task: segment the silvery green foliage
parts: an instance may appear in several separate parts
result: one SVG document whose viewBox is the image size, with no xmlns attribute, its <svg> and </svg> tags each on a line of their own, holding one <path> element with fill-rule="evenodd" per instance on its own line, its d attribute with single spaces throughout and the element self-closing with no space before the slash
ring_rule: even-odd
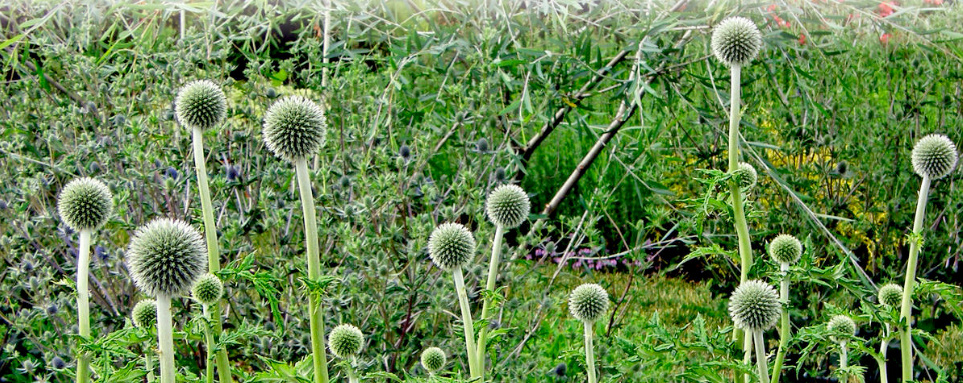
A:
<svg viewBox="0 0 963 383">
<path fill-rule="evenodd" d="M 435 372 L 443 368 L 447 360 L 447 357 L 444 351 L 437 347 L 429 347 L 422 352 L 421 357 L 421 364 L 428 372 Z"/>
<path fill-rule="evenodd" d="M 157 311 L 155 299 L 145 299 L 138 302 L 134 307 L 131 314 L 133 324 L 137 327 L 147 329 L 151 328 L 156 324 L 157 316 L 156 309 Z"/>
<path fill-rule="evenodd" d="M 514 228 L 520 225 L 527 217 L 530 211 L 531 206 L 529 198 L 526 192 L 518 186 L 513 184 L 505 184 L 499 186 L 492 190 L 486 200 L 486 212 L 489 219 L 497 225 L 501 225 L 506 229 Z"/>
<path fill-rule="evenodd" d="M 787 263 L 792 264 L 798 262 L 801 256 L 803 248 L 801 242 L 794 236 L 786 234 L 780 234 L 771 241 L 769 247 L 769 254 L 776 263 Z"/>
<path fill-rule="evenodd" d="M 200 234 L 196 229 L 182 221 L 164 218 L 154 220 L 138 229 L 131 240 L 126 257 L 126 262 L 135 285 L 148 295 L 154 297 L 160 294 L 175 296 L 183 294 L 190 288 L 207 267 L 206 249 Z"/>
<path fill-rule="evenodd" d="M 110 216 L 112 208 L 112 196 L 110 191 L 104 183 L 92 178 L 84 177 L 73 180 L 66 185 L 59 196 L 58 205 L 58 212 L 64 222 L 74 230 L 94 230 L 102 226 Z"/>
<path fill-rule="evenodd" d="M 767 330 L 775 325 L 779 318 L 781 307 L 778 294 L 772 286 L 760 280 L 749 280 L 737 287 L 730 299 L 728 308 L 732 319 L 736 327 L 752 332 Z"/>
<path fill-rule="evenodd" d="M 944 177 L 954 170 L 957 164 L 959 157 L 956 146 L 947 136 L 940 134 L 930 134 L 919 140 L 912 151 L 911 159 L 914 170 L 918 175 L 928 177 L 932 180 L 934 180 Z"/>
<path fill-rule="evenodd" d="M 756 57 L 762 45 L 762 35 L 754 23 L 749 19 L 742 17 L 731 17 L 722 21 L 715 27 L 711 39 L 711 47 L 716 57 L 727 66 L 738 65 L 743 66 Z"/>
<path fill-rule="evenodd" d="M 364 342 L 363 333 L 355 326 L 348 324 L 341 324 L 334 328 L 330 333 L 328 339 L 329 348 L 336 357 L 343 358 L 349 358 L 355 356 L 360 353 Z"/>
<path fill-rule="evenodd" d="M 190 128 L 210 129 L 224 119 L 226 115 L 227 103 L 225 95 L 219 86 L 208 80 L 196 80 L 188 83 L 179 89 L 175 104 L 175 115 L 179 123 Z"/>
<path fill-rule="evenodd" d="M 608 309 L 609 301 L 607 292 L 600 285 L 592 283 L 587 283 L 579 286 L 572 291 L 569 300 L 569 310 L 572 316 L 581 321 L 586 322 L 595 322 Z"/>
<path fill-rule="evenodd" d="M 218 301 L 223 294 L 223 284 L 219 278 L 213 274 L 207 273 L 200 277 L 194 284 L 191 289 L 192 297 L 200 303 L 204 305 L 212 305 Z"/>
<path fill-rule="evenodd" d="M 892 307 L 897 307 L 901 305 L 903 295 L 903 291 L 902 287 L 896 284 L 891 283 L 885 285 L 879 289 L 878 294 L 879 303 L 885 306 Z"/>
<path fill-rule="evenodd" d="M 271 152 L 285 160 L 292 161 L 316 154 L 324 143 L 327 124 L 323 110 L 314 102 L 300 96 L 288 96 L 274 103 L 268 110 L 265 117 L 262 133 L 266 145 Z"/>
<path fill-rule="evenodd" d="M 856 324 L 849 316 L 843 315 L 837 315 L 832 317 L 827 326 L 828 331 L 832 334 L 831 337 L 834 341 L 841 341 L 855 336 L 856 330 Z"/>
<path fill-rule="evenodd" d="M 755 169 L 751 164 L 744 162 L 740 162 L 737 169 L 733 170 L 733 176 L 740 187 L 743 192 L 751 190 L 756 185 L 758 177 L 757 171 Z"/>
<path fill-rule="evenodd" d="M 463 266 L 470 261 L 474 254 L 476 243 L 471 232 L 461 224 L 455 223 L 445 223 L 437 227 L 430 235 L 428 243 L 429 251 L 429 256 L 436 266 L 444 270 L 451 270 L 455 268 Z"/>
</svg>

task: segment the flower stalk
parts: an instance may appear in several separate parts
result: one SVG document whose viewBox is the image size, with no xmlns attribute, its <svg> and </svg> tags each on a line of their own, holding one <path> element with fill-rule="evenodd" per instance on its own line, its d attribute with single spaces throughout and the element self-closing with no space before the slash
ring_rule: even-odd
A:
<svg viewBox="0 0 963 383">
<path fill-rule="evenodd" d="M 306 159 L 300 156 L 295 162 L 303 214 L 309 280 L 316 281 L 321 278 L 318 236 L 315 205 L 310 183 L 310 178 Z M 325 383 L 329 381 L 326 352 L 323 339 L 324 329 L 324 323 L 321 315 L 320 298 L 314 293 L 309 293 L 309 315 L 312 356 L 315 374 L 315 382 Z"/>
<path fill-rule="evenodd" d="M 89 298 L 88 279 L 90 258 L 91 234 L 91 229 L 82 229 L 80 232 L 80 239 L 77 272 L 77 291 L 78 323 L 79 335 L 86 338 L 91 336 L 90 330 L 89 313 Z M 79 357 L 77 363 L 77 383 L 85 383 L 90 381 L 89 355 L 84 354 Z"/>
</svg>

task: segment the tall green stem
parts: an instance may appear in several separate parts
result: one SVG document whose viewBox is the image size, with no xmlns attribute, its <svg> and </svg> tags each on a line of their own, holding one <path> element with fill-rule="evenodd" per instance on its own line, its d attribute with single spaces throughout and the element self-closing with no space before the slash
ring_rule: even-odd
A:
<svg viewBox="0 0 963 383">
<path fill-rule="evenodd" d="M 780 294 L 780 301 L 783 306 L 781 317 L 780 332 L 779 330 L 780 340 L 778 350 L 773 369 L 773 383 L 778 383 L 781 373 L 782 366 L 787 352 L 788 343 L 791 336 L 790 331 L 790 320 L 788 311 L 789 299 L 789 280 L 788 275 L 789 267 L 789 263 L 780 263 L 782 275 Z"/>
<path fill-rule="evenodd" d="M 152 351 L 153 353 L 153 348 L 149 348 L 145 353 L 145 368 L 147 372 L 147 383 L 152 383 L 155 381 L 153 363 L 151 355 Z"/>
<path fill-rule="evenodd" d="M 357 374 L 354 370 L 355 361 L 355 357 L 352 357 L 348 367 L 346 369 L 346 373 L 348 377 L 349 383 L 359 383 L 359 379 Z"/>
<path fill-rule="evenodd" d="M 841 349 L 840 354 L 840 368 L 844 370 L 848 368 L 848 352 L 847 343 L 845 342 L 841 342 L 840 345 Z"/>
<path fill-rule="evenodd" d="M 205 345 L 207 352 L 206 370 L 207 380 L 208 383 L 214 383 L 214 370 L 212 362 L 214 358 L 213 359 L 210 351 L 214 349 L 215 345 L 210 326 L 210 318 L 208 312 L 208 305 L 202 305 L 203 310 L 204 326 Z"/>
<path fill-rule="evenodd" d="M 769 383 L 768 367 L 763 339 L 763 335 L 762 331 L 754 331 L 753 336 L 755 347 L 759 378 L 761 383 Z"/>
<path fill-rule="evenodd" d="M 729 183 L 735 221 L 735 227 L 738 238 L 738 246 L 741 260 L 740 271 L 740 284 L 748 281 L 748 274 L 752 263 L 751 244 L 742 198 L 742 192 L 737 180 L 733 179 Z M 731 90 L 730 99 L 730 112 L 728 160 L 730 174 L 738 169 L 740 156 L 739 145 L 739 126 L 741 118 L 740 112 L 741 98 L 741 66 L 732 64 L 730 86 Z M 737 341 L 741 340 L 745 335 L 741 329 L 736 329 L 735 336 Z"/>
<path fill-rule="evenodd" d="M 472 379 L 479 377 L 477 362 L 478 360 L 475 354 L 477 350 L 474 339 L 473 328 L 474 326 L 469 305 L 467 298 L 467 294 L 464 283 L 464 279 L 461 267 L 456 267 L 453 271 L 453 277 L 460 305 L 462 316 L 466 345 L 466 349 L 470 375 Z"/>
<path fill-rule="evenodd" d="M 308 267 L 308 278 L 312 281 L 317 281 L 321 278 L 317 222 L 315 206 L 306 159 L 302 157 L 295 161 L 298 183 L 303 211 L 307 261 Z M 320 299 L 312 292 L 308 294 L 309 300 L 309 314 L 312 352 L 316 383 L 325 383 L 329 381 L 325 347 L 323 339 L 324 329 L 324 322 L 321 314 Z"/>
<path fill-rule="evenodd" d="M 922 240 L 921 234 L 925 215 L 925 210 L 930 184 L 930 178 L 923 175 L 919 194 L 913 229 L 914 237 L 911 241 L 902 299 L 900 319 L 903 325 L 900 331 L 900 341 L 902 364 L 902 382 L 911 381 L 913 366 L 911 330 L 912 314 L 912 299 L 914 288 L 917 265 L 917 259 Z"/>
<path fill-rule="evenodd" d="M 161 383 L 175 383 L 174 355 L 172 329 L 171 302 L 171 296 L 164 294 L 159 294 L 156 296 L 157 312 L 157 318 L 158 340 L 160 355 L 160 363 Z"/>
<path fill-rule="evenodd" d="M 492 248 L 490 263 L 486 286 L 486 290 L 490 293 L 494 293 L 499 266 L 500 258 L 500 254 L 504 232 L 504 227 L 501 225 L 496 225 L 496 230 Z M 480 331 L 478 345 L 478 350 L 476 354 L 478 359 L 477 364 L 480 369 L 481 377 L 484 378 L 485 368 L 485 361 L 487 353 L 486 346 L 488 331 L 488 326 L 483 326 Z M 481 318 L 483 321 L 489 319 L 488 313 L 491 299 L 486 296 L 484 300 Z"/>
<path fill-rule="evenodd" d="M 889 323 L 886 323 L 884 335 L 880 347 L 880 356 L 877 361 L 879 367 L 880 381 L 882 383 L 888 383 L 886 360 L 886 356 L 888 348 L 891 331 Z"/>
<path fill-rule="evenodd" d="M 220 269 L 220 261 L 218 240 L 208 181 L 203 143 L 203 131 L 197 127 L 192 127 L 192 135 L 193 153 L 197 183 L 201 201 L 205 231 L 205 236 L 207 247 L 209 272 L 216 274 Z M 216 352 L 216 361 L 219 379 L 220 383 L 232 383 L 231 373 L 227 350 L 222 348 Z M 210 307 L 216 316 L 212 321 L 215 333 L 221 334 L 223 330 L 220 313 L 220 305 L 218 301 Z M 213 343 L 208 345 L 208 350 L 213 349 Z"/>
<path fill-rule="evenodd" d="M 743 342 L 743 348 L 744 352 L 743 365 L 749 366 L 751 362 L 752 349 L 753 351 L 752 343 L 753 341 L 752 334 L 746 334 L 749 336 L 745 336 Z M 743 382 L 748 383 L 752 380 L 749 374 L 743 374 Z"/>
<path fill-rule="evenodd" d="M 594 333 L 594 322 L 586 321 L 584 324 L 584 336 L 586 359 L 586 368 L 588 376 L 588 383 L 597 383 L 595 364 L 593 341 Z"/>
<path fill-rule="evenodd" d="M 79 335 L 86 338 L 90 336 L 89 309 L 89 291 L 88 287 L 89 259 L 91 240 L 91 229 L 80 230 L 80 237 L 77 273 L 77 293 L 78 323 Z M 79 383 L 86 383 L 90 381 L 89 362 L 90 360 L 87 354 L 79 355 L 77 366 L 76 381 Z"/>
</svg>

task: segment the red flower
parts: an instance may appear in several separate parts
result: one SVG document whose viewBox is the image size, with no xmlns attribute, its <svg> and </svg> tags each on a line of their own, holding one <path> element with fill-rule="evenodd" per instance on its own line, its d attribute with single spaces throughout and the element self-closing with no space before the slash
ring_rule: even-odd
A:
<svg viewBox="0 0 963 383">
<path fill-rule="evenodd" d="M 894 13 L 893 3 L 889 2 L 883 2 L 879 4 L 878 9 L 878 13 L 880 17 L 884 17 L 884 18 Z"/>
<path fill-rule="evenodd" d="M 771 4 L 767 9 L 767 11 L 772 12 L 776 9 L 777 5 L 775 4 Z"/>
<path fill-rule="evenodd" d="M 800 45 L 805 45 L 806 43 L 806 37 L 804 34 L 800 34 L 799 39 L 799 41 L 798 39 Z"/>
<path fill-rule="evenodd" d="M 888 33 L 883 33 L 885 34 L 881 35 L 879 39 L 882 44 L 887 45 L 892 35 Z"/>
</svg>

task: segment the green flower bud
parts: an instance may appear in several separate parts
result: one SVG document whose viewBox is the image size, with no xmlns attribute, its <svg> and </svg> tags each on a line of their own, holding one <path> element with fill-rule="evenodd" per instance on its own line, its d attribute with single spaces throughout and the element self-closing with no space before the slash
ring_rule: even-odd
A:
<svg viewBox="0 0 963 383">
<path fill-rule="evenodd" d="M 903 289 L 899 285 L 890 283 L 890 284 L 885 285 L 879 289 L 878 294 L 879 303 L 885 306 L 892 307 L 896 307 L 900 306 L 903 298 Z"/>
<path fill-rule="evenodd" d="M 774 288 L 765 282 L 757 280 L 749 280 L 739 286 L 733 293 L 730 299 L 729 306 L 730 315 L 736 327 L 752 332 L 767 330 L 775 325 L 780 316 L 781 310 L 778 294 Z"/>
<path fill-rule="evenodd" d="M 200 277 L 194 284 L 191 290 L 192 297 L 200 303 L 209 306 L 214 304 L 219 301 L 223 294 L 223 285 L 220 279 L 213 274 L 209 273 Z"/>
<path fill-rule="evenodd" d="M 59 197 L 58 206 L 59 215 L 68 226 L 75 230 L 94 230 L 100 228 L 110 216 L 112 208 L 112 196 L 110 191 L 104 183 L 95 179 L 85 177 L 73 180 L 64 187 Z"/>
<path fill-rule="evenodd" d="M 135 326 L 139 328 L 149 329 L 155 326 L 157 318 L 157 309 L 155 300 L 151 299 L 146 299 L 138 302 L 134 307 L 132 311 L 132 321 Z"/>
<path fill-rule="evenodd" d="M 221 88 L 211 81 L 207 80 L 191 81 L 179 89 L 175 104 L 175 113 L 178 121 L 183 125 L 190 128 L 196 127 L 205 130 L 213 127 L 225 118 L 227 107 L 226 97 Z"/>
<path fill-rule="evenodd" d="M 527 217 L 530 211 L 530 201 L 528 196 L 523 189 L 516 185 L 510 184 L 504 184 L 491 191 L 486 201 L 486 210 L 488 217 L 494 224 L 503 226 L 506 229 L 511 229 L 520 225 Z"/>
<path fill-rule="evenodd" d="M 443 368 L 446 363 L 447 359 L 445 352 L 437 347 L 429 347 L 422 352 L 421 357 L 421 363 L 426 370 L 433 373 Z"/>
<path fill-rule="evenodd" d="M 262 132 L 266 145 L 271 152 L 280 157 L 289 161 L 308 157 L 317 153 L 325 141 L 326 127 L 326 118 L 322 109 L 312 101 L 300 96 L 289 96 L 281 99 L 273 104 L 266 113 Z"/>
<path fill-rule="evenodd" d="M 911 159 L 914 170 L 918 175 L 935 180 L 944 177 L 954 170 L 959 159 L 956 146 L 947 136 L 940 134 L 930 134 L 919 140 L 912 151 Z"/>
<path fill-rule="evenodd" d="M 135 285 L 148 295 L 154 297 L 160 294 L 175 296 L 181 295 L 190 288 L 207 267 L 206 249 L 200 233 L 188 224 L 182 221 L 163 218 L 154 220 L 137 230 L 131 240 L 126 257 L 126 262 Z"/>
<path fill-rule="evenodd" d="M 476 244 L 472 234 L 469 230 L 462 225 L 457 223 L 446 223 L 437 227 L 430 235 L 428 245 L 430 258 L 438 267 L 444 270 L 451 270 L 465 265 L 471 260 L 474 254 Z"/>
<path fill-rule="evenodd" d="M 572 316 L 583 322 L 594 322 L 602 316 L 607 311 L 609 303 L 608 295 L 604 288 L 597 284 L 587 283 L 579 286 L 572 291 L 569 301 L 569 310 Z"/>
<path fill-rule="evenodd" d="M 742 191 L 745 192 L 751 190 L 756 185 L 758 177 L 757 171 L 755 169 L 751 164 L 744 162 L 740 162 L 737 169 L 736 169 L 731 173 Z"/>
<path fill-rule="evenodd" d="M 846 340 L 855 336 L 856 330 L 857 328 L 855 322 L 849 317 L 845 315 L 835 315 L 828 323 L 827 328 L 831 335 L 831 340 L 838 342 Z"/>
<path fill-rule="evenodd" d="M 762 35 L 754 23 L 749 19 L 742 17 L 731 17 L 724 20 L 715 27 L 711 39 L 711 47 L 716 57 L 727 66 L 739 65 L 741 66 L 747 64 L 756 57 L 762 45 Z"/>
<path fill-rule="evenodd" d="M 341 324 L 333 329 L 329 335 L 328 340 L 328 344 L 330 349 L 335 356 L 343 359 L 353 357 L 360 353 L 364 343 L 364 338 L 362 332 L 355 326 L 348 324 Z"/>
<path fill-rule="evenodd" d="M 769 254 L 776 263 L 787 263 L 792 264 L 798 262 L 802 253 L 802 244 L 798 239 L 791 235 L 785 234 L 781 234 L 776 237 L 770 242 L 769 249 Z"/>
</svg>

